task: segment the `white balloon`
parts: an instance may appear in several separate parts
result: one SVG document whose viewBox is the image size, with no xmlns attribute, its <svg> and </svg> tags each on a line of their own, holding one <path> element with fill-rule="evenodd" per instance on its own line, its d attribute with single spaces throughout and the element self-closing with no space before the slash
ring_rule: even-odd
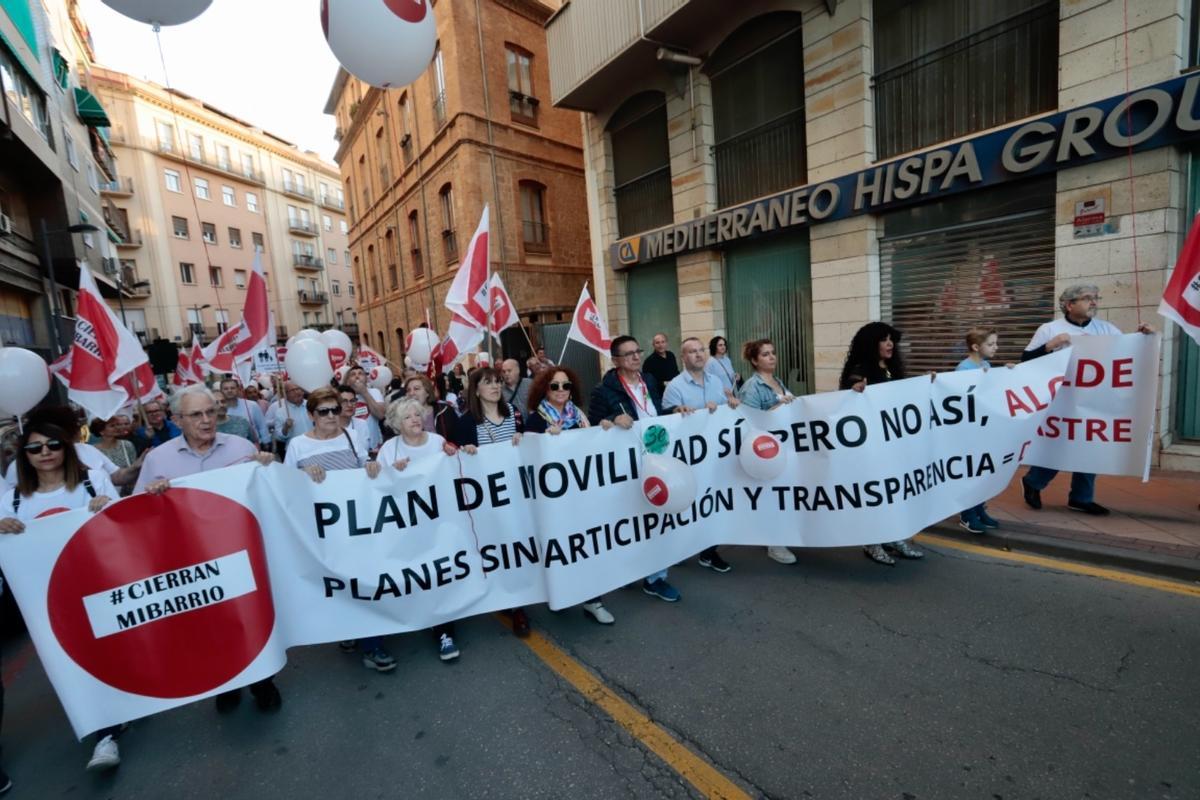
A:
<svg viewBox="0 0 1200 800">
<path fill-rule="evenodd" d="M 345 364 L 334 370 L 334 377 L 339 385 L 345 384 L 348 373 L 350 368 L 349 364 Z"/>
<path fill-rule="evenodd" d="M 406 340 L 407 357 L 411 359 L 414 368 L 421 369 L 421 365 L 427 365 L 431 358 L 434 347 L 440 342 L 435 332 L 427 328 L 417 328 L 410 333 Z"/>
<path fill-rule="evenodd" d="M 312 329 L 302 329 L 289 339 L 294 345 L 295 342 L 307 339 L 321 340 L 321 333 Z"/>
<path fill-rule="evenodd" d="M 6 347 L 0 350 L 0 409 L 11 415 L 21 415 L 31 410 L 48 394 L 50 387 L 50 374 L 46 363 L 40 356 L 26 349 L 14 347 Z"/>
<path fill-rule="evenodd" d="M 335 369 L 345 363 L 354 351 L 354 346 L 348 335 L 338 329 L 330 329 L 320 333 L 320 338 L 326 345 L 329 351 L 331 364 Z"/>
<path fill-rule="evenodd" d="M 329 362 L 328 349 L 321 340 L 301 339 L 288 348 L 285 358 L 285 366 L 290 379 L 307 391 L 312 391 L 324 385 L 328 385 L 333 376 L 333 370 Z"/>
<path fill-rule="evenodd" d="M 476 362 L 478 366 L 486 366 L 490 365 L 491 359 L 489 355 L 486 351 L 482 351 L 477 354 L 477 362 Z"/>
<path fill-rule="evenodd" d="M 779 477 L 787 467 L 787 454 L 778 439 L 770 433 L 754 429 L 745 429 L 742 433 L 741 447 L 738 456 L 739 464 L 749 477 L 759 481 L 767 481 Z"/>
<path fill-rule="evenodd" d="M 657 509 L 666 513 L 678 513 L 686 509 L 696 497 L 696 482 L 694 473 L 691 467 L 678 459 L 669 456 L 648 453 L 643 457 L 642 468 L 642 491 L 648 502 Z"/>
<path fill-rule="evenodd" d="M 364 82 L 380 88 L 394 88 L 412 83 L 424 72 L 432 60 L 437 40 L 437 32 L 431 0 L 321 0 L 321 24 L 328 43 L 336 58 L 346 70 Z"/>
<path fill-rule="evenodd" d="M 413 367 L 413 362 L 411 356 L 405 356 L 404 361 L 404 366 L 411 368 Z"/>
<path fill-rule="evenodd" d="M 386 366 L 381 365 L 373 368 L 368 374 L 368 382 L 370 386 L 382 390 L 386 389 L 393 380 L 393 375 L 390 369 Z"/>
<path fill-rule="evenodd" d="M 211 5 L 212 0 L 101 0 L 104 4 L 124 15 L 141 22 L 166 26 L 183 24 L 197 17 Z"/>
</svg>

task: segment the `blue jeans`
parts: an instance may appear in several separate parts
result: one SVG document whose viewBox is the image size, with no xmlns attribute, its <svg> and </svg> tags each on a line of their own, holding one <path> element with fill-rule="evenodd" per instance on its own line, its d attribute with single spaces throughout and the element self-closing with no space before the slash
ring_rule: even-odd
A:
<svg viewBox="0 0 1200 800">
<path fill-rule="evenodd" d="M 1089 503 L 1094 501 L 1095 474 L 1074 472 L 1072 477 L 1068 501 L 1079 504 Z M 1053 479 L 1059 471 L 1033 465 L 1022 479 L 1028 486 L 1039 491 L 1043 490 Z"/>
<path fill-rule="evenodd" d="M 665 569 L 658 572 L 652 574 L 648 576 L 646 576 L 645 580 L 652 583 L 657 580 L 666 580 L 669 571 Z"/>
</svg>

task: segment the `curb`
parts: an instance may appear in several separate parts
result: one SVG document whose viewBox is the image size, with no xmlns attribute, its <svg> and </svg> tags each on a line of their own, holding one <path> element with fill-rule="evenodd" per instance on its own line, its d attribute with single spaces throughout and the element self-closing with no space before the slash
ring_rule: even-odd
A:
<svg viewBox="0 0 1200 800">
<path fill-rule="evenodd" d="M 1200 582 L 1200 558 L 1191 558 L 1144 551 L 1074 538 L 1075 532 L 1062 531 L 1072 537 L 1056 535 L 1057 529 L 1004 521 L 1002 528 L 981 535 L 968 532 L 958 526 L 956 516 L 929 526 L 928 531 L 952 539 L 998 550 L 1026 552 L 1149 574 L 1191 582 Z"/>
</svg>

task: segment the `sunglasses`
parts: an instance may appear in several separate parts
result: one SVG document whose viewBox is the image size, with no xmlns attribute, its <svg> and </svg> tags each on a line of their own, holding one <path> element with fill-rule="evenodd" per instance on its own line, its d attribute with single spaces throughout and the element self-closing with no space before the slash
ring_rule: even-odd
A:
<svg viewBox="0 0 1200 800">
<path fill-rule="evenodd" d="M 59 452 L 64 448 L 64 442 L 54 439 L 44 441 L 27 443 L 23 447 L 24 452 L 28 454 L 38 454 L 42 452 L 44 448 L 52 452 Z"/>
<path fill-rule="evenodd" d="M 568 381 L 563 383 L 553 382 L 549 383 L 549 389 L 555 391 L 562 390 L 569 391 L 573 389 L 574 384 Z"/>
<path fill-rule="evenodd" d="M 340 406 L 327 406 L 325 407 L 320 407 L 314 410 L 314 414 L 320 417 L 324 417 L 339 414 L 341 409 Z"/>
<path fill-rule="evenodd" d="M 641 349 L 637 349 L 635 350 L 631 350 L 621 353 L 616 356 L 618 358 L 627 358 L 637 356 L 641 356 L 645 351 Z"/>
</svg>

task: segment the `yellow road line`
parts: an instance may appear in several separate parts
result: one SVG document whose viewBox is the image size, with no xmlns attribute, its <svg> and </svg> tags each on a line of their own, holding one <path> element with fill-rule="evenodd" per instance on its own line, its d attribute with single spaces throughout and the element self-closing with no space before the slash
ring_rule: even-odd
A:
<svg viewBox="0 0 1200 800">
<path fill-rule="evenodd" d="M 749 799 L 749 795 L 721 773 L 674 738 L 666 731 L 615 693 L 580 663 L 534 630 L 523 641 L 548 667 L 574 687 L 586 699 L 600 708 L 685 780 L 707 797 L 732 800 Z M 503 616 L 497 615 L 505 625 L 510 624 Z"/>
<path fill-rule="evenodd" d="M 1061 559 L 1002 550 L 963 542 L 945 537 L 923 533 L 916 538 L 923 543 L 1003 560 L 1045 567 L 1065 572 L 1073 573 L 1190 597 L 1200 598 L 1200 586 L 1183 582 L 1145 576 Z"/>
</svg>

